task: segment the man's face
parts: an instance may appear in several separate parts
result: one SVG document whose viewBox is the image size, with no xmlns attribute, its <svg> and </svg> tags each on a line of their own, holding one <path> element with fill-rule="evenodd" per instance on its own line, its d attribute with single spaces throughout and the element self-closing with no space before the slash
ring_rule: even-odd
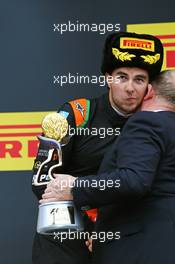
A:
<svg viewBox="0 0 175 264">
<path fill-rule="evenodd" d="M 109 98 L 111 105 L 115 107 L 121 111 L 122 112 L 127 114 L 130 113 L 137 111 L 141 104 L 144 96 L 146 94 L 149 80 L 148 72 L 142 69 L 133 67 L 134 68 L 126 67 L 122 67 L 113 71 L 111 75 L 107 74 L 106 73 L 107 80 L 108 78 L 109 94 Z"/>
</svg>

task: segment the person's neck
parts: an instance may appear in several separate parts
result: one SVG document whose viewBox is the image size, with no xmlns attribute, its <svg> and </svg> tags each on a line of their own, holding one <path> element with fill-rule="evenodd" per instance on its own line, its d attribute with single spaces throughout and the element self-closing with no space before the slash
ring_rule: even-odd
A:
<svg viewBox="0 0 175 264">
<path fill-rule="evenodd" d="M 111 106 L 114 110 L 116 112 L 121 116 L 125 118 L 127 118 L 133 114 L 134 113 L 127 113 L 121 110 L 120 108 L 113 104 L 113 102 L 112 102 L 110 94 L 109 95 L 109 101 Z"/>
<path fill-rule="evenodd" d="M 173 104 L 169 103 L 165 100 L 161 98 L 156 97 L 156 98 L 149 100 L 143 101 L 141 108 L 141 111 L 171 111 L 175 112 L 175 106 Z"/>
<path fill-rule="evenodd" d="M 131 113 L 127 114 L 129 113 L 125 113 L 115 106 L 114 107 L 111 103 L 111 106 L 114 110 L 116 112 L 121 116 L 122 116 L 126 118 L 127 118 L 133 114 Z"/>
</svg>

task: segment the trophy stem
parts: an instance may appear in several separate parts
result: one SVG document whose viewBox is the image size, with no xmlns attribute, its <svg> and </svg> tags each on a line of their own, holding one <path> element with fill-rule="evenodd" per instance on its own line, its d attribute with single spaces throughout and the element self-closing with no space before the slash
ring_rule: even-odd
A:
<svg viewBox="0 0 175 264">
<path fill-rule="evenodd" d="M 59 160 L 59 162 L 51 167 L 50 168 L 48 172 L 48 175 L 50 179 L 54 179 L 54 177 L 52 175 L 52 171 L 56 168 L 62 166 L 62 154 L 61 145 L 59 149 L 58 148 L 56 149 L 57 151 L 58 156 Z"/>
<path fill-rule="evenodd" d="M 54 150 L 55 149 L 49 149 L 48 153 L 48 157 L 47 158 L 40 166 L 38 170 L 36 175 L 34 175 L 33 181 L 33 185 L 37 186 L 46 185 L 45 181 L 44 183 L 38 181 L 39 178 L 41 173 L 42 168 L 49 162 L 51 161 Z M 51 177 L 51 179 L 53 179 L 52 175 L 50 175 Z"/>
</svg>

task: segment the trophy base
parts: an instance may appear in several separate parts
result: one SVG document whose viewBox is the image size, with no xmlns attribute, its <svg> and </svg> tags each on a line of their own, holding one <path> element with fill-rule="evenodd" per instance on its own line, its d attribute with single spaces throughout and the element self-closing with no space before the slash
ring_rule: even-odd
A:
<svg viewBox="0 0 175 264">
<path fill-rule="evenodd" d="M 83 231 L 83 222 L 81 214 L 77 209 L 74 204 L 73 201 L 61 201 L 57 202 L 52 202 L 39 205 L 38 219 L 37 226 L 37 232 L 44 235 L 54 235 L 54 233 L 63 232 L 68 232 L 69 230 L 77 232 L 78 231 Z"/>
</svg>

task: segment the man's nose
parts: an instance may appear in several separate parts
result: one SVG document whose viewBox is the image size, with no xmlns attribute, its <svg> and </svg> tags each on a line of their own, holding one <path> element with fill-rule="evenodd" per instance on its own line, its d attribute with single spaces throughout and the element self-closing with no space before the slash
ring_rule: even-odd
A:
<svg viewBox="0 0 175 264">
<path fill-rule="evenodd" d="M 133 81 L 128 81 L 125 88 L 128 93 L 133 93 L 134 91 L 134 86 L 132 82 Z"/>
</svg>

